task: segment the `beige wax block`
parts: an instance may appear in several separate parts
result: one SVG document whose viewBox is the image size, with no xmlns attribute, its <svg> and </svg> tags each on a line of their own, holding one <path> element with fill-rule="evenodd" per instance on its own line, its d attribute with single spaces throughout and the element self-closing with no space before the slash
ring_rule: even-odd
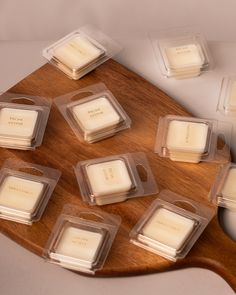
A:
<svg viewBox="0 0 236 295">
<path fill-rule="evenodd" d="M 159 208 L 153 215 L 146 224 L 143 229 L 143 236 L 147 237 L 157 243 L 157 247 L 161 249 L 165 249 L 164 245 L 173 249 L 173 253 L 178 250 L 182 247 L 184 243 L 191 233 L 193 229 L 195 224 L 194 220 L 190 219 L 179 214 L 171 211 L 164 208 Z M 152 247 L 156 243 L 151 243 Z M 158 247 L 158 243 L 162 244 Z"/>
<path fill-rule="evenodd" d="M 61 45 L 60 45 L 53 50 L 53 56 L 55 57 L 61 62 L 67 66 L 72 69 L 77 69 L 85 67 L 87 65 L 95 60 L 105 52 L 101 49 L 97 47 L 89 41 L 86 37 L 82 36 L 77 36 L 72 38 L 65 43 Z"/>
<path fill-rule="evenodd" d="M 165 49 L 165 52 L 169 66 L 169 68 L 174 69 L 179 69 L 189 67 L 197 66 L 200 68 L 204 63 L 204 56 L 200 47 L 195 44 L 185 44 L 187 45 L 173 47 L 169 47 Z"/>
<path fill-rule="evenodd" d="M 6 212 L 10 212 L 9 210 L 23 211 L 27 213 L 33 213 L 39 201 L 43 191 L 44 187 L 43 183 L 18 177 L 12 176 L 7 176 L 2 183 L 0 187 L 0 207 L 2 213 Z"/>
<path fill-rule="evenodd" d="M 183 79 L 191 78 L 199 76 L 201 74 L 201 70 L 198 66 L 198 68 L 187 71 L 179 71 L 169 70 L 169 75 L 170 75 L 176 79 L 180 80 Z"/>
<path fill-rule="evenodd" d="M 75 259 L 81 260 L 79 263 L 84 267 L 90 268 L 95 261 L 99 252 L 103 239 L 103 235 L 100 233 L 87 230 L 81 229 L 71 226 L 69 226 L 64 230 L 56 247 L 55 253 L 51 253 L 52 258 L 59 259 L 62 263 L 64 262 L 70 264 L 75 264 Z"/>
<path fill-rule="evenodd" d="M 227 108 L 231 109 L 229 108 L 235 109 L 236 107 L 236 81 L 234 81 L 231 86 L 229 95 L 227 104 L 226 108 Z"/>
<path fill-rule="evenodd" d="M 201 161 L 202 157 L 202 153 L 190 153 L 184 152 L 172 151 L 174 152 L 170 152 L 170 156 L 169 156 L 172 161 L 177 161 L 193 163 L 199 163 Z"/>
<path fill-rule="evenodd" d="M 119 159 L 117 160 L 113 160 L 96 164 L 87 165 L 86 170 L 87 174 L 92 191 L 92 194 L 96 197 L 112 194 L 122 193 L 126 193 L 132 188 L 132 182 L 128 170 L 124 161 Z M 112 195 L 111 200 L 112 202 Z"/>
<path fill-rule="evenodd" d="M 0 109 L 0 136 L 3 137 L 10 137 L 15 138 L 13 137 L 23 140 L 31 140 L 34 135 L 34 133 L 37 121 L 38 116 L 38 112 L 34 110 L 17 109 L 13 108 L 3 107 L 5 108 Z"/>
<path fill-rule="evenodd" d="M 222 189 L 221 193 L 223 197 L 224 198 L 232 200 L 236 202 L 236 168 L 230 168 L 228 172 L 228 174 Z"/>
<path fill-rule="evenodd" d="M 95 202 L 96 200 L 96 204 L 102 206 L 100 205 L 104 205 L 114 203 L 122 202 L 126 200 L 128 195 L 124 194 L 120 196 L 114 196 L 110 197 L 112 196 L 106 197 L 96 197 Z"/>
<path fill-rule="evenodd" d="M 72 111 L 76 120 L 82 128 L 86 133 L 93 133 L 98 131 L 104 129 L 114 126 L 118 124 L 120 120 L 120 116 L 106 97 L 99 97 L 99 98 L 80 104 L 73 107 Z"/>
<path fill-rule="evenodd" d="M 186 151 L 194 153 L 204 153 L 207 141 L 208 131 L 208 125 L 204 123 L 173 120 L 169 123 L 167 134 L 166 144 L 167 148 L 171 151 Z"/>
</svg>

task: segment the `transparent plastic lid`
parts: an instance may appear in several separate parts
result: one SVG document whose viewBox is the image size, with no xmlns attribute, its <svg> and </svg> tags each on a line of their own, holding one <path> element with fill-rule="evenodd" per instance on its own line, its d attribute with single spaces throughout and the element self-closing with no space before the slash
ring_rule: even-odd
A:
<svg viewBox="0 0 236 295">
<path fill-rule="evenodd" d="M 112 203 L 121 202 L 131 198 L 145 196 L 154 194 L 158 192 L 158 188 L 147 159 L 144 153 L 138 152 L 140 153 L 131 153 L 111 156 L 94 159 L 78 162 L 74 169 L 80 189 L 83 200 L 91 205 L 104 205 Z"/>
<path fill-rule="evenodd" d="M 87 25 L 76 30 L 51 45 L 43 50 L 43 56 L 53 65 L 65 73 L 69 78 L 77 80 L 119 52 L 121 48 L 117 43 L 100 31 L 91 25 Z"/>
<path fill-rule="evenodd" d="M 133 228 L 130 234 L 130 241 L 136 245 L 161 256 L 169 260 L 175 261 L 184 258 L 188 253 L 196 242 L 216 212 L 212 207 L 192 200 L 167 190 L 163 190 L 159 195 L 158 199 L 155 200 L 143 216 Z"/>
<path fill-rule="evenodd" d="M 158 125 L 155 148 L 155 152 L 164 157 L 168 157 L 174 161 L 179 161 L 197 163 L 201 161 L 212 161 L 219 162 L 217 161 L 227 162 L 230 157 L 230 152 L 228 147 L 230 143 L 231 136 L 231 132 L 226 133 L 226 129 L 232 130 L 232 125 L 227 123 L 214 120 L 180 116 L 168 115 L 164 117 L 160 117 Z M 220 138 L 223 133 L 224 137 L 224 142 Z M 221 140 L 222 144 L 218 146 L 219 141 Z"/>
<path fill-rule="evenodd" d="M 59 217 L 52 231 L 44 251 L 44 258 L 48 261 L 69 269 L 90 274 L 94 274 L 97 270 L 102 268 L 105 262 L 119 227 L 121 220 L 119 216 L 114 215 L 95 210 L 85 209 L 70 205 L 66 205 L 63 209 L 62 213 Z"/>
<path fill-rule="evenodd" d="M 44 134 L 51 106 L 51 101 L 43 97 L 38 97 L 21 94 L 7 93 L 0 95 L 0 146 L 8 148 L 28 150 L 30 149 L 34 149 L 42 144 Z"/>
<path fill-rule="evenodd" d="M 227 208 L 231 210 L 236 210 L 236 164 L 234 163 L 229 163 L 225 165 L 221 168 L 221 169 L 217 176 L 209 194 L 209 199 L 213 202 L 217 204 L 218 206 Z"/>
<path fill-rule="evenodd" d="M 202 34 L 198 33 L 192 28 L 177 28 L 177 29 L 155 32 L 150 33 L 153 46 L 155 54 L 161 70 L 162 74 L 167 77 L 173 77 L 177 79 L 181 79 L 190 78 L 198 76 L 203 72 L 210 70 L 213 66 L 213 62 L 208 49 L 207 43 Z"/>
<path fill-rule="evenodd" d="M 106 88 L 105 84 L 101 83 L 97 83 L 89 86 L 56 98 L 54 101 L 60 111 L 80 141 L 85 141 L 91 143 L 110 137 L 125 129 L 130 128 L 131 124 L 131 120 L 112 93 Z M 79 96 L 85 94 L 85 97 L 79 99 Z"/>
</svg>

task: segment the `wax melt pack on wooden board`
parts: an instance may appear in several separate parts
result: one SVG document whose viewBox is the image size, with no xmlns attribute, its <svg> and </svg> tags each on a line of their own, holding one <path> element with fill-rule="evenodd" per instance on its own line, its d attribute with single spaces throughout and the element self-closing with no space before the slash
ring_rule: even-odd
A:
<svg viewBox="0 0 236 295">
<path fill-rule="evenodd" d="M 14 93 L 23 93 L 54 98 L 98 82 L 103 82 L 114 95 L 132 120 L 132 127 L 112 137 L 93 144 L 79 142 L 70 128 L 54 104 L 51 111 L 42 146 L 36 151 L 25 151 L 1 149 L 0 164 L 10 157 L 55 168 L 62 171 L 62 176 L 46 209 L 40 221 L 29 227 L 25 225 L 3 220 L 0 223 L 0 228 L 2 232 L 24 247 L 41 256 L 54 224 L 64 205 L 68 203 L 78 205 L 82 208 L 88 207 L 82 200 L 72 166 L 80 161 L 130 152 L 145 152 L 156 180 L 160 189 L 168 189 L 202 203 L 209 203 L 208 194 L 216 176 L 220 168 L 219 164 L 202 162 L 198 164 L 176 162 L 160 157 L 154 153 L 155 136 L 159 117 L 167 114 L 188 116 L 187 111 L 164 93 L 136 74 L 130 71 L 113 60 L 109 60 L 94 71 L 77 81 L 71 80 L 49 64 L 43 66 L 10 89 Z M 121 203 L 110 204 L 96 209 L 115 214 L 122 216 L 122 223 L 103 269 L 97 272 L 95 276 L 114 276 L 133 275 L 157 272 L 188 267 L 202 267 L 210 269 L 221 275 L 236 291 L 236 243 L 225 234 L 218 223 L 217 214 L 213 219 L 185 259 L 180 260 L 174 263 L 134 245 L 129 242 L 129 232 L 137 222 L 156 197 L 157 195 L 131 199 Z"/>
</svg>

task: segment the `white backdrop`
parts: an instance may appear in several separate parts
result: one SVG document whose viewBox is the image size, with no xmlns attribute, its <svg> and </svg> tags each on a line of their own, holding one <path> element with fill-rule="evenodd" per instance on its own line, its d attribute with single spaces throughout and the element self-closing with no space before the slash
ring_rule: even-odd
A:
<svg viewBox="0 0 236 295">
<path fill-rule="evenodd" d="M 133 0 L 47 0 L 0 0 L 0 39 L 5 40 L 48 40 L 55 39 L 76 28 L 82 24 L 89 22 L 99 27 L 106 32 L 131 34 L 133 32 L 143 32 L 170 27 L 191 25 L 196 24 L 200 25 L 211 40 L 218 41 L 236 41 L 235 18 L 236 0 Z"/>
</svg>

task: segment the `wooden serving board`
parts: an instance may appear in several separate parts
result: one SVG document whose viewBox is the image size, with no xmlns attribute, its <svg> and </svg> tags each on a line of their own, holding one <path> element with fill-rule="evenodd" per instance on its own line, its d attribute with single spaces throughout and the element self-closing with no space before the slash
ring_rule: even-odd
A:
<svg viewBox="0 0 236 295">
<path fill-rule="evenodd" d="M 22 160 L 56 168 L 62 171 L 62 176 L 41 220 L 32 226 L 23 225 L 8 221 L 0 220 L 0 228 L 2 232 L 24 247 L 40 256 L 54 224 L 64 205 L 69 203 L 88 208 L 82 201 L 72 166 L 81 160 L 130 152 L 142 151 L 146 153 L 160 189 L 168 189 L 201 202 L 207 202 L 207 196 L 219 168 L 219 164 L 206 163 L 194 164 L 173 162 L 168 159 L 157 156 L 153 151 L 158 121 L 159 117 L 167 114 L 188 115 L 187 111 L 164 93 L 139 76 L 114 61 L 110 60 L 86 76 L 77 81 L 71 80 L 50 65 L 46 64 L 13 87 L 9 91 L 17 93 L 45 96 L 53 98 L 97 82 L 104 82 L 112 92 L 132 119 L 132 128 L 119 133 L 114 137 L 92 144 L 80 143 L 64 119 L 53 104 L 42 146 L 34 151 L 22 151 L 1 149 L 0 158 L 0 165 L 6 158 L 14 157 Z M 122 219 L 122 224 L 114 244 L 103 269 L 95 274 L 99 276 L 118 276 L 144 274 L 188 267 L 201 267 L 210 269 L 221 275 L 236 291 L 236 243 L 226 236 L 219 225 L 217 215 L 212 221 L 190 252 L 186 258 L 175 263 L 148 252 L 134 245 L 129 242 L 129 232 L 152 202 L 156 196 L 149 196 L 129 200 L 125 202 L 98 207 L 97 209 L 120 215 Z"/>
</svg>

